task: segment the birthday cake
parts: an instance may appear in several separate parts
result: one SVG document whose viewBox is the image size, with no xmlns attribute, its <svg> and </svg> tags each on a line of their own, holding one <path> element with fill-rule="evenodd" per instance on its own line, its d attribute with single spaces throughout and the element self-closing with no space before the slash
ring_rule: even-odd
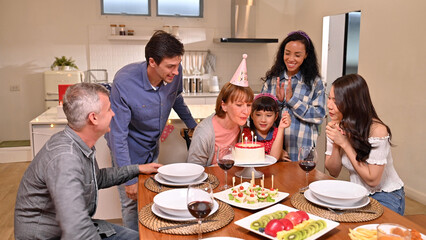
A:
<svg viewBox="0 0 426 240">
<path fill-rule="evenodd" d="M 235 145 L 234 154 L 234 158 L 235 164 L 242 163 L 255 163 L 264 162 L 265 160 L 265 150 L 264 143 L 258 142 L 245 142 L 243 143 L 238 143 Z"/>
</svg>

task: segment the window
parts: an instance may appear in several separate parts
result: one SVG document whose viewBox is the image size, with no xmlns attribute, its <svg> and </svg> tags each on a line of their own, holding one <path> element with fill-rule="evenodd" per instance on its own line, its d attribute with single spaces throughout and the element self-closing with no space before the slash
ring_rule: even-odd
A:
<svg viewBox="0 0 426 240">
<path fill-rule="evenodd" d="M 178 0 L 180 1 L 174 0 L 157 0 L 157 16 L 183 17 L 199 17 L 199 18 L 203 17 L 203 0 Z"/>
<path fill-rule="evenodd" d="M 101 0 L 102 10 L 102 15 L 138 15 L 149 16 L 151 15 L 150 10 L 150 0 Z"/>
</svg>

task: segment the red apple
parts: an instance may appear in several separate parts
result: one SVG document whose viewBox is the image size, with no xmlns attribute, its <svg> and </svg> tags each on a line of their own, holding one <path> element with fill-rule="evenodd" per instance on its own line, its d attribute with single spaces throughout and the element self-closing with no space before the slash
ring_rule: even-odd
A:
<svg viewBox="0 0 426 240">
<path fill-rule="evenodd" d="M 277 236 L 277 232 L 284 230 L 284 225 L 277 219 L 273 219 L 269 221 L 265 228 L 265 234 L 275 237 Z"/>
<path fill-rule="evenodd" d="M 302 220 L 302 219 L 300 215 L 298 214 L 300 213 L 294 212 L 290 212 L 283 218 L 290 220 L 293 224 L 295 226 L 303 221 Z"/>
<path fill-rule="evenodd" d="M 294 226 L 292 222 L 289 220 L 284 218 L 279 220 L 284 226 L 284 229 L 282 229 L 288 231 L 294 228 Z"/>
<path fill-rule="evenodd" d="M 296 212 L 301 216 L 302 220 L 302 222 L 306 220 L 309 220 L 309 215 L 304 211 L 300 211 L 302 210 Z"/>
</svg>

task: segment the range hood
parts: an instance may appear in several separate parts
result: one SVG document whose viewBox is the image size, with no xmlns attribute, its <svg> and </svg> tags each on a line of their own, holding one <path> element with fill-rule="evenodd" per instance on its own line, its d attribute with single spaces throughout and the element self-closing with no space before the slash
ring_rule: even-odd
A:
<svg viewBox="0 0 426 240">
<path fill-rule="evenodd" d="M 279 39 L 275 38 L 256 38 L 256 17 L 255 0 L 231 0 L 231 37 L 223 37 L 219 39 L 219 42 L 228 43 L 277 43 Z"/>
</svg>

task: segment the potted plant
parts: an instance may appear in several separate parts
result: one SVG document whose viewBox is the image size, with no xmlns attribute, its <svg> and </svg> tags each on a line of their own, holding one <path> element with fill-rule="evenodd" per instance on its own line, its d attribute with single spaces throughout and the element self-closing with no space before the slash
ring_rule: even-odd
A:
<svg viewBox="0 0 426 240">
<path fill-rule="evenodd" d="M 75 65 L 75 61 L 70 57 L 71 58 L 67 58 L 64 56 L 60 57 L 62 58 L 55 57 L 55 61 L 53 62 L 51 66 L 51 70 L 54 70 L 55 66 L 56 67 L 60 70 L 65 71 L 63 70 L 77 69 L 79 68 Z"/>
</svg>

